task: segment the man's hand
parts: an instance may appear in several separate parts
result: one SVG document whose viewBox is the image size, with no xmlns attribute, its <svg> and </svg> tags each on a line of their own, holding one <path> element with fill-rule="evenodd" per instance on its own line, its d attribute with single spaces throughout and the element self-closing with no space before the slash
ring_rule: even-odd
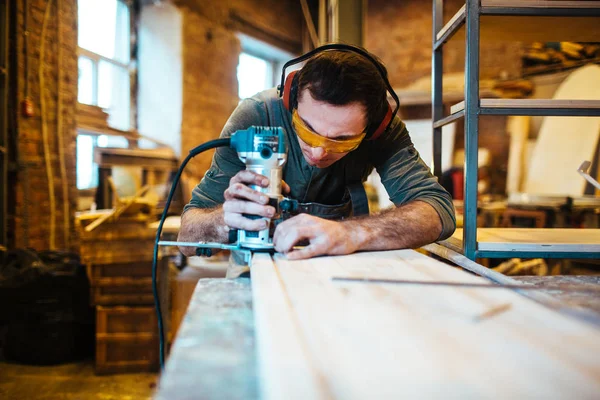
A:
<svg viewBox="0 0 600 400">
<path fill-rule="evenodd" d="M 266 177 L 247 170 L 242 170 L 231 178 L 229 186 L 224 193 L 224 200 L 223 207 L 225 224 L 231 228 L 255 231 L 261 230 L 267 228 L 266 220 L 258 219 L 253 220 L 243 217 L 243 214 L 257 215 L 270 218 L 274 215 L 275 211 L 273 207 L 267 205 L 269 200 L 268 196 L 250 188 L 249 185 L 255 185 L 263 187 L 267 187 L 270 181 Z"/>
<path fill-rule="evenodd" d="M 289 259 L 303 259 L 321 255 L 341 255 L 348 254 L 361 250 L 370 250 L 375 251 L 408 248 L 416 248 L 435 241 L 442 231 L 441 219 L 434 208 L 426 202 L 418 201 L 413 202 L 369 216 L 352 218 L 339 222 L 331 221 L 304 214 L 298 215 L 283 222 L 277 226 L 273 240 L 276 250 L 282 253 L 286 253 Z M 294 250 L 294 246 L 307 239 L 310 245 L 302 249 Z"/>
<path fill-rule="evenodd" d="M 321 255 L 340 255 L 349 254 L 359 250 L 360 244 L 358 235 L 349 231 L 348 226 L 341 222 L 332 221 L 305 214 L 300 214 L 285 221 L 278 225 L 275 231 L 273 239 L 275 250 L 282 253 L 286 253 L 288 259 L 304 259 Z M 298 243 L 305 240 L 309 240 L 309 245 L 301 249 L 294 250 L 293 247 Z"/>
<path fill-rule="evenodd" d="M 245 217 L 241 214 L 257 215 L 272 219 L 276 212 L 274 207 L 267 205 L 269 201 L 269 197 L 264 194 L 250 188 L 249 185 L 255 185 L 263 187 L 268 187 L 269 183 L 269 179 L 262 175 L 246 170 L 242 170 L 235 175 L 230 181 L 229 187 L 225 190 L 224 195 L 225 200 L 223 204 L 224 222 L 229 228 L 253 231 L 258 231 L 267 228 L 267 222 L 262 219 L 257 219 L 253 220 Z M 283 182 L 282 185 L 284 192 L 289 192 L 289 186 Z"/>
</svg>

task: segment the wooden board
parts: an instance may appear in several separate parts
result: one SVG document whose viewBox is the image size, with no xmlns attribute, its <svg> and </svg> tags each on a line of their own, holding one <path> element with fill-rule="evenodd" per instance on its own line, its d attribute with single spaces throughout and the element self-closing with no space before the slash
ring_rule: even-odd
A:
<svg viewBox="0 0 600 400">
<path fill-rule="evenodd" d="M 522 179 L 524 174 L 525 158 L 525 149 L 529 133 L 530 116 L 509 116 L 507 119 L 507 132 L 510 136 L 510 146 L 509 148 L 506 184 L 506 191 L 508 194 L 521 192 Z"/>
<path fill-rule="evenodd" d="M 326 389 L 321 383 L 322 377 L 312 364 L 312 354 L 307 351 L 305 340 L 295 314 L 292 309 L 289 298 L 274 263 L 269 255 L 259 253 L 254 255 L 252 262 L 252 287 L 256 334 L 259 351 L 259 372 L 263 377 L 261 384 L 264 395 L 262 400 L 287 398 L 308 399 L 327 399 Z M 293 394 L 292 397 L 278 396 L 284 393 Z"/>
<path fill-rule="evenodd" d="M 546 42 L 557 41 L 596 42 L 600 36 L 600 17 L 594 16 L 530 16 L 508 15 L 480 15 L 480 38 L 481 42 L 496 41 L 515 41 L 530 42 L 537 41 Z M 482 0 L 482 12 L 491 11 L 499 7 L 512 7 L 524 9 L 530 8 L 534 12 L 542 8 L 561 8 L 565 10 L 579 8 L 600 8 L 600 1 L 570 1 L 508 0 L 493 1 Z M 461 25 L 453 40 L 464 40 L 464 21 L 466 9 L 462 6 L 436 35 L 436 39 L 440 40 L 453 24 L 462 19 Z"/>
<path fill-rule="evenodd" d="M 481 398 L 595 398 L 600 391 L 600 330 L 550 310 L 509 290 L 495 289 L 383 284 L 332 281 L 332 277 L 376 278 L 486 283 L 484 279 L 471 275 L 411 250 L 364 253 L 338 257 L 324 257 L 303 261 L 289 261 L 276 254 L 274 263 L 266 254 L 255 256 L 252 262 L 252 281 L 261 383 L 261 399 L 310 399 Z M 505 310 L 492 317 L 481 318 L 495 309 Z"/>
<path fill-rule="evenodd" d="M 567 99 L 495 99 L 482 98 L 480 101 L 480 107 L 484 108 L 510 108 L 523 109 L 530 108 L 553 109 L 584 108 L 591 108 L 600 109 L 600 99 L 579 100 Z M 451 114 L 464 110 L 464 100 L 450 107 Z M 556 118 L 568 118 L 566 117 L 553 117 Z"/>
<path fill-rule="evenodd" d="M 588 0 L 514 0 L 482 0 L 481 4 L 484 7 L 505 7 L 550 8 L 548 7 L 557 8 L 564 8 L 568 9 L 577 8 L 596 8 L 600 7 L 600 1 Z"/>
<path fill-rule="evenodd" d="M 585 159 L 593 162 L 600 133 L 600 117 L 545 117 L 541 126 L 524 182 L 523 191 L 532 194 L 582 196 L 587 182 L 577 173 L 577 169 Z M 557 90 L 554 96 L 555 100 L 566 101 L 581 100 L 586 101 L 594 100 L 600 104 L 600 66 L 594 65 L 588 65 L 577 70 L 570 74 Z"/>
<path fill-rule="evenodd" d="M 478 249 L 489 251 L 537 251 L 560 252 L 600 252 L 600 229 L 570 229 L 550 228 L 546 229 L 538 228 L 477 228 Z M 454 247 L 461 248 L 463 230 L 458 228 L 448 242 Z"/>
<path fill-rule="evenodd" d="M 93 285 L 90 290 L 90 303 L 93 305 L 152 305 L 154 302 L 152 291 L 152 282 L 149 276 L 144 278 L 108 278 L 98 279 Z"/>
<path fill-rule="evenodd" d="M 250 400 L 258 399 L 258 385 L 253 304 L 249 278 L 227 279 L 201 279 L 198 283 L 174 343 L 171 349 L 156 392 L 152 398 L 156 400 L 191 400 L 195 399 Z"/>
</svg>

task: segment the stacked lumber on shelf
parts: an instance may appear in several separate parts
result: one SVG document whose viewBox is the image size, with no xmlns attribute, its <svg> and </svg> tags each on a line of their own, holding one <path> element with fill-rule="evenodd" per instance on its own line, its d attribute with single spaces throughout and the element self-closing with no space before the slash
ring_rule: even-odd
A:
<svg viewBox="0 0 600 400">
<path fill-rule="evenodd" d="M 600 329 L 542 306 L 508 289 L 365 282 L 364 279 L 382 279 L 487 284 L 491 283 L 411 250 L 364 253 L 338 257 L 323 257 L 300 261 L 290 261 L 279 255 L 256 254 L 252 261 L 252 287 L 257 341 L 261 399 L 325 399 L 470 398 L 596 398 L 600 390 Z M 363 281 L 340 281 L 333 277 L 356 278 Z"/>
<path fill-rule="evenodd" d="M 158 341 L 152 291 L 152 266 L 155 230 L 149 227 L 149 216 L 142 214 L 128 215 L 106 221 L 89 232 L 84 228 L 103 215 L 101 212 L 78 215 L 77 223 L 80 234 L 80 252 L 83 261 L 86 265 L 90 286 L 90 300 L 92 305 L 96 307 L 96 373 L 101 374 L 131 372 L 154 371 L 158 369 Z M 159 261 L 160 277 L 166 267 L 166 259 Z"/>
<path fill-rule="evenodd" d="M 558 71 L 571 68 L 579 67 L 587 63 L 600 63 L 600 43 L 553 42 L 543 43 L 539 42 L 535 42 L 526 49 L 522 58 L 523 59 L 524 75 L 531 75 Z"/>
</svg>

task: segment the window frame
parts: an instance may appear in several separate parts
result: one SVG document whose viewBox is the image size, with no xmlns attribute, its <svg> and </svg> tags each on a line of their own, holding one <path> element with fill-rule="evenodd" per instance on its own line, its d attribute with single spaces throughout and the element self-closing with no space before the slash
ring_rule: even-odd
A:
<svg viewBox="0 0 600 400">
<path fill-rule="evenodd" d="M 99 65 L 101 61 L 108 63 L 115 67 L 123 69 L 129 76 L 129 122 L 127 131 L 123 131 L 109 126 L 106 131 L 91 131 L 85 128 L 76 127 L 76 135 L 95 136 L 91 156 L 94 160 L 94 154 L 98 146 L 97 141 L 98 137 L 104 135 L 120 136 L 118 132 L 125 134 L 137 130 L 137 92 L 134 90 L 137 85 L 137 48 L 138 32 L 139 4 L 131 0 L 116 0 L 128 7 L 129 15 L 129 35 L 126 39 L 130 42 L 129 47 L 129 62 L 125 63 L 109 57 L 104 56 L 82 47 L 77 42 L 77 58 L 79 63 L 79 57 L 84 57 L 92 61 L 92 106 L 98 106 L 99 81 L 98 76 Z M 80 197 L 94 197 L 98 185 L 81 189 L 77 188 Z M 75 167 L 77 176 L 77 162 Z M 133 146 L 129 141 L 129 147 Z"/>
<path fill-rule="evenodd" d="M 128 8 L 129 14 L 129 36 L 127 39 L 129 42 L 129 62 L 125 63 L 109 57 L 104 56 L 84 48 L 77 45 L 77 52 L 78 62 L 80 57 L 88 58 L 92 63 L 92 106 L 98 106 L 99 81 L 98 76 L 99 65 L 101 61 L 106 62 L 115 67 L 122 69 L 129 77 L 129 120 L 127 132 L 137 128 L 135 119 L 137 102 L 135 97 L 138 94 L 133 92 L 137 84 L 137 57 L 136 53 L 137 43 L 137 23 L 139 11 L 132 0 L 115 0 L 123 4 Z"/>
<path fill-rule="evenodd" d="M 98 70 L 100 61 L 106 62 L 124 70 L 130 75 L 131 58 L 129 64 L 122 63 L 114 59 L 109 58 L 93 52 L 78 46 L 78 57 L 84 57 L 90 59 L 92 62 L 92 79 L 93 83 L 92 88 L 92 104 L 90 105 L 98 106 L 98 87 L 99 89 Z M 130 115 L 131 113 L 131 106 L 130 108 Z M 131 86 L 131 80 L 130 82 L 130 88 Z M 130 95 L 131 98 L 131 92 Z"/>
<path fill-rule="evenodd" d="M 269 57 L 264 54 L 250 50 L 246 49 L 242 47 L 238 57 L 238 66 L 239 64 L 239 59 L 243 53 L 245 54 L 259 59 L 265 61 L 267 65 L 270 70 L 271 76 L 271 80 L 270 85 L 267 89 L 277 86 L 278 82 L 278 72 L 277 74 L 278 66 L 280 61 L 276 60 L 275 58 Z M 239 79 L 238 82 L 238 97 L 240 101 L 244 99 L 239 96 Z"/>
</svg>

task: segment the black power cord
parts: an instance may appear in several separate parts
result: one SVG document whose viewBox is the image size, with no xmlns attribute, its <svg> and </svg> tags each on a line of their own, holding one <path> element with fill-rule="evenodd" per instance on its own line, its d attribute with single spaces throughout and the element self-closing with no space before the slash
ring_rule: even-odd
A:
<svg viewBox="0 0 600 400">
<path fill-rule="evenodd" d="M 169 194 L 158 226 L 154 247 L 152 270 L 152 286 L 155 306 L 158 323 L 159 339 L 159 358 L 161 370 L 164 368 L 164 332 L 162 316 L 158 292 L 157 283 L 158 248 L 163 226 L 173 197 L 178 183 L 182 173 L 186 165 L 192 158 L 201 153 L 208 150 L 219 147 L 229 147 L 231 140 L 227 138 L 213 140 L 202 144 L 192 149 L 182 163 L 176 175 L 173 180 Z"/>
</svg>

